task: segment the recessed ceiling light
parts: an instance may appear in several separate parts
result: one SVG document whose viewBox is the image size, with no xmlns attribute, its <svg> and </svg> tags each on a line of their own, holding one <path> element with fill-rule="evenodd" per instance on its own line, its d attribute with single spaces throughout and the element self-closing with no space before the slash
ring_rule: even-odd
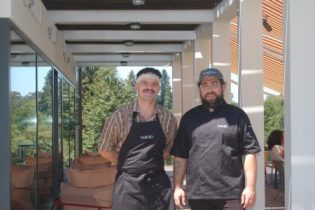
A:
<svg viewBox="0 0 315 210">
<path fill-rule="evenodd" d="M 125 66 L 129 63 L 126 61 L 122 61 L 120 62 L 121 66 Z"/>
<path fill-rule="evenodd" d="M 123 58 L 128 58 L 130 55 L 130 53 L 123 53 L 121 54 Z"/>
<path fill-rule="evenodd" d="M 134 42 L 131 40 L 126 40 L 124 44 L 126 45 L 124 46 L 133 46 Z"/>
<path fill-rule="evenodd" d="M 146 0 L 132 0 L 132 4 L 136 6 L 139 6 L 144 5 L 145 1 Z"/>
<path fill-rule="evenodd" d="M 21 62 L 22 66 L 29 66 L 30 64 L 30 62 L 28 61 L 23 61 Z"/>
<path fill-rule="evenodd" d="M 141 28 L 141 24 L 139 23 L 132 23 L 128 24 L 128 25 L 131 30 L 139 30 Z"/>
</svg>

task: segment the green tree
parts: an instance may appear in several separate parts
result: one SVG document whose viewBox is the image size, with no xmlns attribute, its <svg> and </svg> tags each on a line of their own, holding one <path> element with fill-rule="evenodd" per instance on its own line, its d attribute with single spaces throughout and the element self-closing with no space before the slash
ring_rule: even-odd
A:
<svg viewBox="0 0 315 210">
<path fill-rule="evenodd" d="M 52 142 L 52 92 L 53 70 L 51 69 L 46 71 L 48 72 L 47 73 L 44 79 L 45 81 L 44 85 L 42 89 L 38 91 L 38 127 L 39 125 L 38 133 L 39 139 L 40 151 L 45 152 L 51 152 Z"/>
<path fill-rule="evenodd" d="M 18 144 L 23 143 L 33 144 L 35 140 L 36 123 L 35 94 L 30 92 L 27 96 L 23 96 L 18 92 L 11 92 L 11 152 L 12 162 L 19 162 L 19 157 Z M 26 151 L 26 155 L 30 155 L 29 152 L 33 152 L 29 150 Z"/>
<path fill-rule="evenodd" d="M 135 83 L 136 85 L 136 77 L 133 71 L 131 70 L 129 74 L 127 79 L 125 80 L 126 92 L 126 93 L 128 96 L 129 97 L 135 98 L 136 96 Z"/>
<path fill-rule="evenodd" d="M 136 83 L 136 75 L 135 75 L 133 70 L 131 70 L 128 76 L 127 83 L 127 85 L 131 85 L 129 86 L 134 87 Z"/>
<path fill-rule="evenodd" d="M 162 72 L 161 83 L 161 88 L 160 95 L 158 98 L 158 103 L 163 106 L 169 110 L 173 109 L 172 108 L 172 94 L 170 82 L 170 78 L 165 69 L 164 68 Z"/>
<path fill-rule="evenodd" d="M 44 80 L 45 80 L 44 87 L 43 85 L 42 91 L 38 91 L 38 97 L 39 99 L 38 104 L 38 108 L 40 112 L 43 112 L 47 114 L 47 115 L 51 115 L 52 111 L 52 89 L 53 73 L 52 69 L 47 72 L 47 74 Z"/>
<path fill-rule="evenodd" d="M 284 115 L 283 111 L 284 101 L 282 96 L 271 96 L 273 97 L 268 97 L 264 102 L 264 128 L 265 138 L 266 140 L 268 136 L 272 130 L 277 129 L 284 129 Z"/>
<path fill-rule="evenodd" d="M 117 70 L 113 67 L 93 67 L 89 69 L 84 68 L 82 73 L 83 99 L 83 110 L 82 114 L 83 118 L 83 149 L 89 150 L 93 151 L 97 149 L 97 142 L 100 135 L 105 118 L 109 116 L 113 112 L 120 106 L 124 104 L 129 103 L 134 100 L 134 94 L 131 94 L 130 89 L 128 90 L 127 85 L 123 81 L 118 78 Z M 92 68 L 92 72 L 86 72 L 90 70 Z"/>
</svg>

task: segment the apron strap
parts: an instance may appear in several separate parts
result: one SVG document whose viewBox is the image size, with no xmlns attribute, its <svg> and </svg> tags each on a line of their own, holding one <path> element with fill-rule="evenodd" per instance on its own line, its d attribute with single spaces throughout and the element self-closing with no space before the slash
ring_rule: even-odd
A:
<svg viewBox="0 0 315 210">
<path fill-rule="evenodd" d="M 134 111 L 132 115 L 132 125 L 135 125 L 136 123 L 137 112 Z"/>
</svg>

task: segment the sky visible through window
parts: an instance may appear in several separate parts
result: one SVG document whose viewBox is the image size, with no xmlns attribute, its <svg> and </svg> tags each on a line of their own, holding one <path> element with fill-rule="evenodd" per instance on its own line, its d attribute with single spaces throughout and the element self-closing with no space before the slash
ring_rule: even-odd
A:
<svg viewBox="0 0 315 210">
<path fill-rule="evenodd" d="M 11 90 L 14 91 L 19 92 L 24 96 L 35 91 L 36 86 L 35 71 L 35 67 L 11 67 Z M 38 71 L 38 75 L 39 81 L 38 79 L 38 84 L 40 91 L 43 87 L 45 82 L 45 77 L 47 73 L 51 68 L 52 67 L 40 67 L 40 71 Z"/>
<path fill-rule="evenodd" d="M 26 95 L 35 91 L 35 68 L 33 67 L 12 67 L 11 70 L 11 90 L 14 91 L 20 92 L 22 96 Z M 138 71 L 145 67 L 141 66 L 124 66 L 122 67 L 117 67 L 118 75 L 121 79 L 127 79 L 128 75 L 132 69 L 136 75 Z M 39 76 L 38 85 L 39 90 L 43 89 L 44 84 L 44 80 L 48 70 L 51 68 L 49 67 L 40 67 L 40 69 L 38 72 Z M 233 83 L 231 85 L 231 90 L 233 98 L 233 101 L 237 102 L 238 100 L 238 94 L 237 85 Z M 172 67 L 168 66 L 152 66 L 155 68 L 161 71 L 161 73 L 164 68 L 166 70 L 170 78 L 171 81 L 172 79 Z M 171 86 L 172 86 L 172 82 L 170 81 Z"/>
<path fill-rule="evenodd" d="M 131 71 L 132 70 L 135 74 L 135 75 L 142 69 L 146 67 L 140 66 L 123 66 L 121 67 L 117 67 L 118 74 L 120 78 L 125 79 L 126 79 Z M 172 67 L 168 66 L 161 66 L 163 67 L 157 66 L 149 66 L 155 68 L 161 72 L 165 69 L 167 73 L 171 80 L 172 76 Z"/>
<path fill-rule="evenodd" d="M 11 90 L 19 92 L 24 96 L 35 91 L 35 67 L 12 67 L 11 70 Z M 121 79 L 127 79 L 128 75 L 132 69 L 136 75 L 138 71 L 145 67 L 141 66 L 129 66 L 127 67 L 117 67 L 118 75 Z M 52 67 L 40 67 L 39 71 L 38 72 L 38 88 L 40 91 L 43 87 L 45 82 L 44 80 L 47 73 L 47 71 Z M 166 70 L 170 78 L 172 78 L 172 67 L 168 66 L 163 67 L 153 66 L 155 68 L 161 71 L 161 73 L 164 68 Z"/>
</svg>

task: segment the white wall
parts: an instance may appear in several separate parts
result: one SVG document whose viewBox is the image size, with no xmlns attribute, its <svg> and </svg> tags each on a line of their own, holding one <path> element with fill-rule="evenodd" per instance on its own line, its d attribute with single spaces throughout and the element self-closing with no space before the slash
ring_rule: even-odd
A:
<svg viewBox="0 0 315 210">
<path fill-rule="evenodd" d="M 240 87 L 239 103 L 240 105 L 248 115 L 250 119 L 261 148 L 263 150 L 264 146 L 264 118 L 263 95 L 263 66 L 262 62 L 263 58 L 262 51 L 263 53 L 262 40 L 262 27 L 261 23 L 262 19 L 262 0 L 244 0 L 240 2 L 240 40 L 239 44 L 240 52 L 239 54 L 240 58 L 239 89 Z M 265 203 L 265 192 L 264 169 L 264 153 L 262 152 L 257 155 L 257 171 L 256 194 L 256 203 L 253 209 L 256 210 L 260 210 L 264 209 Z"/>
<path fill-rule="evenodd" d="M 0 7 L 0 18 L 9 18 L 11 16 L 10 13 L 11 10 L 10 9 L 11 4 L 10 0 L 1 0 Z"/>
<path fill-rule="evenodd" d="M 177 120 L 177 125 L 179 125 L 180 121 L 181 118 L 183 113 L 182 112 L 183 101 L 182 100 L 182 65 L 181 54 L 179 53 L 175 56 L 172 67 L 173 91 L 173 106 L 172 111 Z"/>
<path fill-rule="evenodd" d="M 212 27 L 212 67 L 219 69 L 222 73 L 224 77 L 224 79 L 226 83 L 226 89 L 224 95 L 224 97 L 227 103 L 231 103 L 231 75 L 231 59 L 230 36 L 230 20 L 222 19 L 224 20 L 219 20 L 215 22 L 213 22 Z"/>
<path fill-rule="evenodd" d="M 286 49 L 286 53 L 285 82 L 286 86 L 285 93 L 285 139 L 286 161 L 285 171 L 286 175 L 285 184 L 285 189 L 286 209 L 291 210 L 315 210 L 315 187 L 314 183 L 315 171 L 315 137 L 314 133 L 315 117 L 315 110 L 314 106 L 315 102 L 314 91 L 315 87 L 314 83 L 315 73 L 314 69 L 315 47 L 315 38 L 314 40 L 315 29 L 314 25 L 315 21 L 315 15 L 314 11 L 315 5 L 315 1 L 303 0 L 289 0 L 285 2 L 287 8 L 286 15 L 287 26 Z"/>
<path fill-rule="evenodd" d="M 182 53 L 182 60 L 181 58 L 182 64 L 182 113 L 184 113 L 194 107 L 195 107 L 195 92 L 196 84 L 194 68 L 194 43 L 193 41 L 189 41 L 185 44 L 185 48 Z"/>
<path fill-rule="evenodd" d="M 64 46 L 63 33 L 56 31 L 56 41 L 55 43 L 50 40 L 48 36 L 48 26 L 54 27 L 49 19 L 48 14 L 46 9 L 40 0 L 35 0 L 35 5 L 30 9 L 26 7 L 24 1 L 18 0 L 11 0 L 11 16 L 10 18 L 13 23 L 18 29 L 18 30 L 23 32 L 22 36 L 26 41 L 30 41 L 35 45 L 31 46 L 42 55 L 47 58 L 60 70 L 64 73 L 67 78 L 73 82 L 75 81 L 75 71 L 74 66 L 72 63 L 72 59 L 68 53 L 64 54 Z"/>
</svg>

